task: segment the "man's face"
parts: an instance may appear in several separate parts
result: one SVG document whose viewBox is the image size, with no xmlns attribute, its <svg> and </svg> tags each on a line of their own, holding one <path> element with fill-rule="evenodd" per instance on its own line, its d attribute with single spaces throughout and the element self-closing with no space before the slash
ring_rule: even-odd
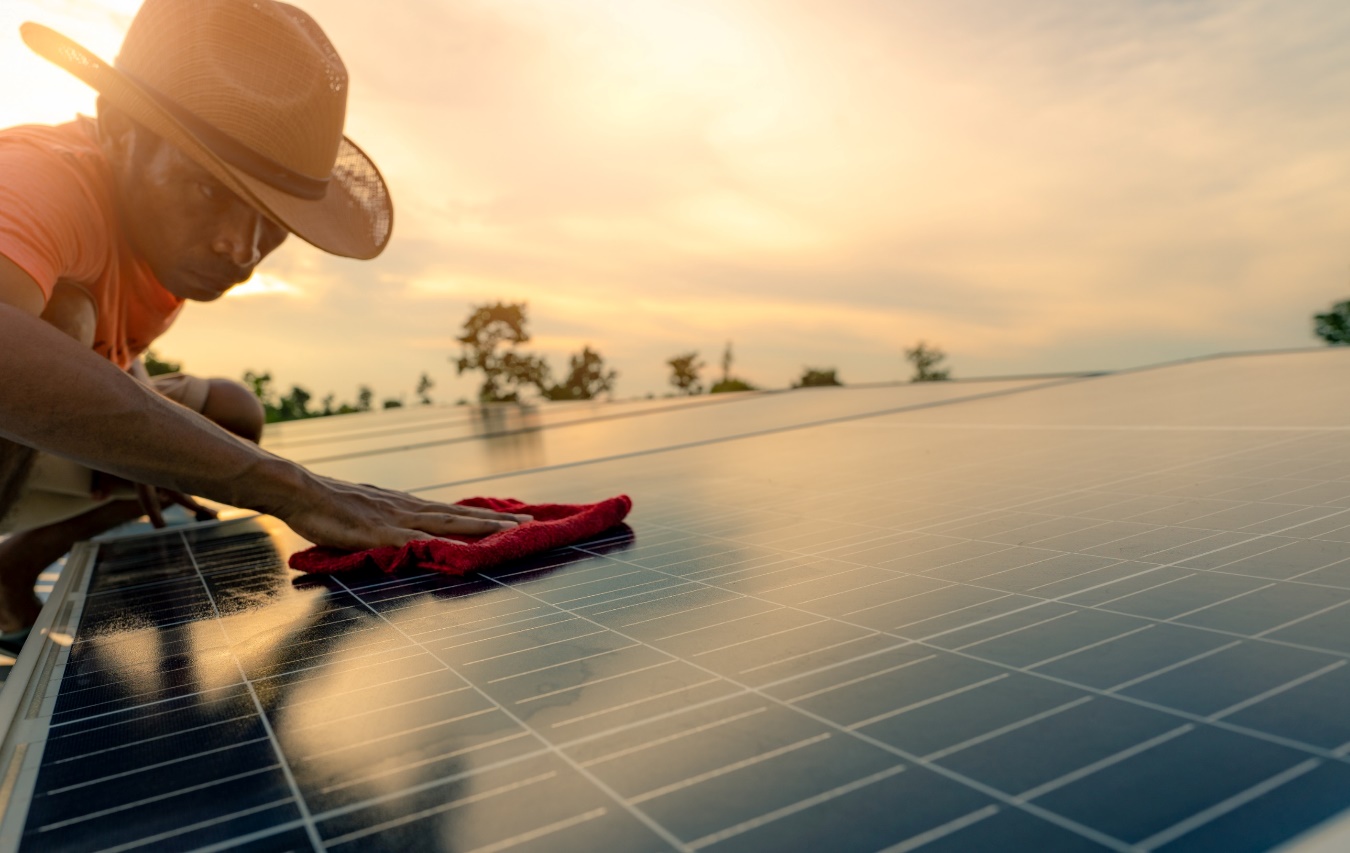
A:
<svg viewBox="0 0 1350 853">
<path fill-rule="evenodd" d="M 109 151 L 117 183 L 124 228 L 136 252 L 147 262 L 162 285 L 179 298 L 211 302 L 225 293 L 229 288 L 248 279 L 256 265 L 283 242 L 288 232 L 253 209 L 177 148 L 139 127 L 132 127 L 132 138 Z"/>
</svg>

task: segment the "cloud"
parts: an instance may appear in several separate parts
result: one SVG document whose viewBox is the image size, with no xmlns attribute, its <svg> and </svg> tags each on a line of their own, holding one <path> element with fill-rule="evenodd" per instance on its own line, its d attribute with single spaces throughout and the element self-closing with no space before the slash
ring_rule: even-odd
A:
<svg viewBox="0 0 1350 853">
<path fill-rule="evenodd" d="M 475 0 L 368 3 L 301 0 L 329 32 L 352 74 L 348 133 L 381 164 L 398 205 L 394 240 L 385 255 L 367 265 L 327 258 L 293 241 L 265 269 L 306 298 L 262 296 L 191 308 L 164 347 L 171 355 L 223 366 L 240 358 L 232 329 L 258 328 L 270 343 L 254 363 L 320 387 L 407 385 L 454 350 L 452 337 L 473 304 L 527 300 L 539 347 L 559 364 L 582 342 L 594 345 L 621 369 L 620 393 L 664 389 L 664 358 L 690 348 L 713 354 L 731 337 L 747 371 L 783 385 L 805 364 L 838 367 L 851 382 L 904 376 L 899 348 L 923 337 L 948 350 L 959 375 L 1114 367 L 1209 351 L 1308 344 L 1308 315 L 1343 295 L 1350 192 L 1350 115 L 1340 107 L 1350 83 L 1350 7 L 1327 0 L 1133 0 L 1103 5 L 1064 0 L 847 0 Z M 110 6 L 66 0 L 51 13 L 104 33 Z"/>
</svg>

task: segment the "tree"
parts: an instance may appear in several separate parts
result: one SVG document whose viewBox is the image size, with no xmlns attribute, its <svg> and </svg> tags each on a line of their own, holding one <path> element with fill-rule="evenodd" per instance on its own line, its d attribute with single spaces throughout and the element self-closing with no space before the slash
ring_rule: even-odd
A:
<svg viewBox="0 0 1350 853">
<path fill-rule="evenodd" d="M 143 363 L 149 376 L 156 376 L 181 372 L 182 363 L 165 360 L 161 360 L 153 350 L 147 350 L 143 356 Z"/>
<path fill-rule="evenodd" d="M 244 383 L 249 387 L 260 402 L 267 403 L 271 398 L 270 386 L 272 379 L 270 372 L 259 373 L 249 370 L 244 373 Z"/>
<path fill-rule="evenodd" d="M 836 368 L 805 368 L 803 375 L 792 387 L 808 387 L 843 386 L 842 382 L 838 380 Z"/>
<path fill-rule="evenodd" d="M 1328 313 L 1314 314 L 1315 334 L 1323 339 L 1330 345 L 1341 345 L 1350 344 L 1350 301 L 1343 301 L 1333 305 Z"/>
<path fill-rule="evenodd" d="M 666 362 L 672 369 L 672 374 L 669 381 L 683 395 L 695 395 L 701 393 L 702 389 L 699 373 L 707 364 L 698 360 L 698 352 L 694 351 L 673 357 Z"/>
<path fill-rule="evenodd" d="M 941 363 L 946 357 L 945 353 L 936 347 L 932 347 L 920 340 L 913 348 L 906 348 L 905 353 L 905 358 L 914 364 L 915 372 L 911 378 L 911 382 L 936 381 L 949 380 L 950 369 L 937 369 L 937 365 Z"/>
<path fill-rule="evenodd" d="M 382 405 L 383 409 L 387 409 L 402 408 L 404 405 L 402 398 L 388 398 L 383 401 Z"/>
<path fill-rule="evenodd" d="M 738 378 L 729 378 L 718 382 L 709 388 L 709 394 L 714 394 L 757 390 L 756 386 Z"/>
<path fill-rule="evenodd" d="M 612 393 L 614 383 L 618 375 L 616 370 L 606 370 L 603 357 L 586 345 L 581 353 L 571 356 L 569 373 L 563 383 L 551 386 L 545 393 L 546 398 L 553 400 L 588 400 L 593 399 L 603 393 Z"/>
<path fill-rule="evenodd" d="M 322 410 L 310 410 L 309 403 L 315 398 L 309 391 L 300 386 L 293 386 L 287 395 L 278 399 L 272 389 L 273 378 L 270 372 L 257 373 L 251 370 L 244 374 L 244 381 L 263 406 L 267 423 L 351 413 L 370 410 L 374 399 L 374 393 L 368 386 L 361 386 L 358 390 L 358 398 L 356 404 L 344 402 L 337 405 L 335 394 L 329 393 L 322 399 Z M 402 405 L 402 399 L 397 399 L 395 404 Z M 386 400 L 385 407 L 390 407 Z"/>
<path fill-rule="evenodd" d="M 423 372 L 420 377 L 415 391 L 420 405 L 427 406 L 432 404 L 432 400 L 429 395 L 429 391 L 435 387 L 435 383 L 432 381 L 427 373 Z"/>
<path fill-rule="evenodd" d="M 308 409 L 308 403 L 312 398 L 312 394 L 300 386 L 292 386 L 290 393 L 285 397 L 281 399 L 276 409 L 277 416 L 276 420 L 283 421 L 303 419 L 315 416 Z"/>
<path fill-rule="evenodd" d="M 533 385 L 544 393 L 550 372 L 546 363 L 540 356 L 518 352 L 515 347 L 531 340 L 526 330 L 525 303 L 498 304 L 478 306 L 466 321 L 462 333 L 457 339 L 462 348 L 460 357 L 455 362 L 458 374 L 473 370 L 483 370 L 484 380 L 479 391 L 479 399 L 484 402 L 517 401 L 522 386 Z"/>
<path fill-rule="evenodd" d="M 722 374 L 722 379 L 710 387 L 709 392 L 711 394 L 757 390 L 755 386 L 744 380 L 730 376 L 730 372 L 733 361 L 732 341 L 728 340 L 721 360 Z"/>
</svg>

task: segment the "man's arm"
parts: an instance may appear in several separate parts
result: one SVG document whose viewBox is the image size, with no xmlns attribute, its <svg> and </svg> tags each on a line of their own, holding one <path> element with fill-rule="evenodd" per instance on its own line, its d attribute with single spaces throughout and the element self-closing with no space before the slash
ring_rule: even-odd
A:
<svg viewBox="0 0 1350 853">
<path fill-rule="evenodd" d="M 118 476 L 275 515 L 312 543 L 353 549 L 402 544 L 413 539 L 457 533 L 480 534 L 512 526 L 511 516 L 426 501 L 409 495 L 322 477 L 236 438 L 195 413 L 167 401 L 102 358 L 40 320 L 42 293 L 30 276 L 7 259 L 0 257 L 0 438 L 67 457 Z"/>
</svg>

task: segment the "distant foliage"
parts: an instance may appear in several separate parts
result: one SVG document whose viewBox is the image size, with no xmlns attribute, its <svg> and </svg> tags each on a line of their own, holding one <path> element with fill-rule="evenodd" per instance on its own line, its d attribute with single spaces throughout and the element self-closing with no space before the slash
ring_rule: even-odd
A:
<svg viewBox="0 0 1350 853">
<path fill-rule="evenodd" d="M 273 377 L 269 372 L 258 373 L 251 370 L 245 372 L 243 380 L 264 407 L 266 423 L 271 423 L 358 412 L 370 410 L 374 394 L 372 390 L 365 386 L 360 387 L 356 404 L 344 403 L 335 406 L 335 395 L 330 393 L 323 399 L 321 411 L 309 408 L 314 396 L 306 389 L 296 384 L 285 396 L 279 396 L 272 388 Z"/>
<path fill-rule="evenodd" d="M 700 371 L 707 365 L 699 360 L 698 352 L 695 351 L 675 356 L 666 361 L 672 372 L 669 382 L 683 395 L 695 395 L 702 392 L 702 386 L 700 378 Z"/>
<path fill-rule="evenodd" d="M 731 376 L 731 370 L 733 363 L 733 353 L 732 342 L 728 340 L 721 360 L 722 374 L 722 379 L 710 387 L 709 394 L 725 393 L 757 390 L 756 386 L 742 379 Z"/>
<path fill-rule="evenodd" d="M 736 378 L 728 378 L 720 381 L 714 384 L 709 390 L 710 394 L 750 391 L 758 390 L 757 387 L 743 380 Z"/>
<path fill-rule="evenodd" d="M 1350 301 L 1343 301 L 1333 305 L 1329 312 L 1314 314 L 1315 334 L 1324 340 L 1328 345 L 1343 345 L 1350 344 Z"/>
<path fill-rule="evenodd" d="M 543 395 L 550 400 L 591 400 L 603 394 L 611 394 L 618 374 L 615 370 L 607 369 L 602 356 L 586 345 L 581 353 L 571 356 L 568 375 L 561 384 L 550 386 Z"/>
<path fill-rule="evenodd" d="M 939 369 L 938 365 L 947 358 L 943 351 L 920 340 L 914 347 L 905 349 L 905 356 L 914 366 L 914 375 L 910 378 L 912 382 L 936 381 L 949 380 L 950 368 Z"/>
<path fill-rule="evenodd" d="M 465 322 L 462 334 L 456 339 L 461 345 L 461 354 L 455 362 L 458 374 L 481 369 L 485 378 L 479 390 L 479 400 L 484 402 L 519 401 L 522 387 L 535 386 L 541 394 L 546 392 L 550 369 L 540 356 L 517 351 L 517 346 L 531 339 L 526 329 L 525 303 L 498 304 L 478 306 Z"/>
<path fill-rule="evenodd" d="M 153 350 L 147 350 L 141 358 L 149 376 L 157 376 L 181 372 L 182 363 L 165 360 L 161 360 Z"/>
<path fill-rule="evenodd" d="M 428 392 L 435 388 L 435 383 L 430 378 L 428 374 L 423 372 L 418 381 L 415 392 L 418 398 L 419 404 L 425 406 L 431 405 L 433 401 Z"/>
<path fill-rule="evenodd" d="M 837 377 L 835 368 L 806 368 L 802 376 L 792 387 L 811 387 L 842 386 L 843 384 Z"/>
</svg>

